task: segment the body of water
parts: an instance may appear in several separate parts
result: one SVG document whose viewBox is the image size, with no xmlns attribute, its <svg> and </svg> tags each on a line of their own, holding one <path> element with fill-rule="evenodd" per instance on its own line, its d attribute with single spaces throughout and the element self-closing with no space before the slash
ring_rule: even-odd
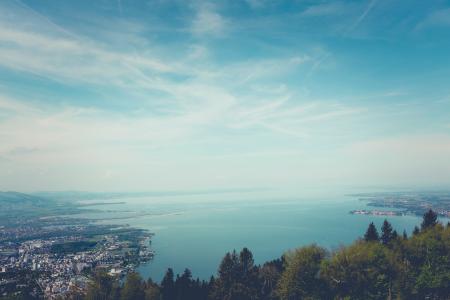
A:
<svg viewBox="0 0 450 300">
<path fill-rule="evenodd" d="M 155 280 L 160 280 L 169 266 L 176 272 L 181 272 L 187 267 L 193 272 L 193 276 L 207 279 L 216 272 L 221 259 L 226 252 L 247 247 L 253 252 L 257 264 L 280 257 L 284 252 L 297 247 L 313 243 L 332 249 L 351 242 L 363 235 L 369 223 L 373 221 L 380 228 L 385 217 L 350 215 L 349 210 L 367 208 L 365 204 L 354 197 L 342 196 L 289 199 L 254 199 L 250 196 L 223 195 L 206 195 L 183 197 L 143 197 L 114 199 L 125 203 L 95 206 L 103 212 L 85 214 L 91 218 L 98 218 L 102 222 L 127 224 L 153 232 L 152 247 L 156 254 L 153 261 L 139 267 L 138 271 L 146 278 L 150 276 Z M 415 225 L 420 225 L 420 218 L 413 216 L 387 217 L 400 235 L 405 228 L 409 235 Z"/>
</svg>

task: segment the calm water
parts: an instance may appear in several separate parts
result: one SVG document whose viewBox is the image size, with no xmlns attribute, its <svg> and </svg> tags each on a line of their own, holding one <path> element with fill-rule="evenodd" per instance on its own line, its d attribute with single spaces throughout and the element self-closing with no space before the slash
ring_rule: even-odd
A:
<svg viewBox="0 0 450 300">
<path fill-rule="evenodd" d="M 351 209 L 366 208 L 365 204 L 355 198 L 343 196 L 335 197 L 280 200 L 274 199 L 254 200 L 237 195 L 204 195 L 184 197 L 155 197 L 118 199 L 126 204 L 105 205 L 97 206 L 103 213 L 86 214 L 86 216 L 102 219 L 102 222 L 109 222 L 128 224 L 132 226 L 147 229 L 156 234 L 152 240 L 152 247 L 156 254 L 154 260 L 140 267 L 139 272 L 146 278 L 150 276 L 155 280 L 161 279 L 167 267 L 172 267 L 177 272 L 181 272 L 187 267 L 191 269 L 194 275 L 205 279 L 216 272 L 216 268 L 226 251 L 247 247 L 251 249 L 258 264 L 279 257 L 283 252 L 305 244 L 316 243 L 331 249 L 350 242 L 356 238 L 362 236 L 369 222 L 373 221 L 380 227 L 384 217 L 349 215 Z M 412 216 L 387 218 L 401 235 L 404 228 L 410 233 L 415 225 L 420 224 L 420 219 Z"/>
</svg>

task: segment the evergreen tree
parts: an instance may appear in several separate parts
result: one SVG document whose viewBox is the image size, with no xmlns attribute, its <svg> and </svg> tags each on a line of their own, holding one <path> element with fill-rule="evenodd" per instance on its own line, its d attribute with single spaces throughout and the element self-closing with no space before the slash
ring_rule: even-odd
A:
<svg viewBox="0 0 450 300">
<path fill-rule="evenodd" d="M 86 297 L 84 298 L 87 300 L 104 300 L 117 299 L 118 289 L 117 284 L 112 277 L 108 275 L 105 271 L 101 271 L 94 273 L 93 280 L 89 285 Z"/>
<path fill-rule="evenodd" d="M 134 272 L 133 272 L 129 274 L 128 275 L 125 282 L 125 283 L 121 292 L 121 295 L 120 299 L 123 300 L 144 300 L 145 298 L 144 286 L 143 285 L 142 279 L 138 273 Z"/>
<path fill-rule="evenodd" d="M 405 241 L 408 237 L 406 230 L 404 230 L 403 233 L 403 239 L 405 239 Z"/>
<path fill-rule="evenodd" d="M 326 250 L 317 246 L 313 245 L 298 249 L 291 253 L 286 254 L 286 268 L 281 277 L 279 287 L 279 295 L 282 300 L 301 299 L 323 299 L 326 292 L 326 287 L 325 282 L 321 279 L 319 277 L 320 266 L 326 255 Z"/>
<path fill-rule="evenodd" d="M 161 288 L 162 300 L 175 300 L 176 293 L 175 289 L 174 278 L 174 273 L 172 269 L 168 268 L 164 277 L 161 282 Z"/>
<path fill-rule="evenodd" d="M 177 300 L 192 299 L 194 298 L 193 292 L 193 288 L 194 286 L 192 283 L 192 274 L 190 270 L 186 268 L 181 276 L 177 275 L 177 279 L 175 282 L 176 298 Z"/>
<path fill-rule="evenodd" d="M 421 229 L 424 230 L 434 226 L 437 224 L 437 215 L 434 211 L 430 209 L 430 210 L 426 212 L 423 216 L 423 220 L 421 225 Z"/>
<path fill-rule="evenodd" d="M 161 300 L 161 294 L 159 286 L 150 279 L 152 278 L 149 278 L 145 286 L 145 291 L 144 289 L 145 296 L 145 300 Z"/>
<path fill-rule="evenodd" d="M 367 241 L 379 241 L 379 235 L 377 230 L 373 222 L 372 221 L 369 225 L 367 230 L 364 236 L 364 240 Z"/>
<path fill-rule="evenodd" d="M 240 251 L 239 261 L 240 271 L 244 280 L 248 279 L 248 278 L 253 271 L 254 269 L 254 261 L 252 252 L 247 248 L 243 248 L 241 252 Z"/>
<path fill-rule="evenodd" d="M 211 299 L 220 300 L 246 300 L 255 299 L 257 292 L 255 285 L 256 283 L 256 275 L 254 272 L 254 266 L 253 255 L 248 249 L 244 248 L 238 256 L 235 250 L 231 253 L 226 253 L 219 267 L 217 280 L 215 280 L 214 285 L 211 291 Z"/>
<path fill-rule="evenodd" d="M 418 226 L 415 226 L 413 231 L 413 235 L 416 235 L 420 233 L 420 230 Z"/>
<path fill-rule="evenodd" d="M 219 273 L 220 275 L 220 279 L 224 279 L 226 283 L 226 285 L 230 285 L 239 278 L 240 278 L 241 271 L 240 273 L 240 267 L 239 258 L 237 253 L 234 249 L 233 252 L 230 254 L 229 259 L 225 259 L 224 261 L 224 265 L 220 266 L 222 267 Z"/>
<path fill-rule="evenodd" d="M 382 230 L 381 240 L 384 245 L 386 245 L 393 239 L 393 235 L 392 228 L 391 224 L 385 219 L 382 226 L 381 230 Z"/>
<path fill-rule="evenodd" d="M 264 264 L 259 270 L 259 278 L 261 286 L 261 299 L 273 300 L 278 299 L 277 291 L 276 288 L 282 273 L 283 272 L 282 261 L 281 259 L 277 259 L 269 262 L 264 263 Z"/>
<path fill-rule="evenodd" d="M 392 235 L 392 240 L 394 240 L 398 239 L 399 235 L 398 237 L 398 234 L 396 230 L 393 230 Z"/>
</svg>

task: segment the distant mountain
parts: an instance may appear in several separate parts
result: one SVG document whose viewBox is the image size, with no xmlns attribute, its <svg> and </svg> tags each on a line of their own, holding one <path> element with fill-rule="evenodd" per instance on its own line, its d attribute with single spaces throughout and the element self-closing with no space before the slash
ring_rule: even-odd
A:
<svg viewBox="0 0 450 300">
<path fill-rule="evenodd" d="M 188 196 L 199 195 L 219 194 L 236 193 L 249 193 L 270 190 L 266 188 L 237 188 L 233 189 L 216 189 L 194 190 L 167 190 L 151 191 L 129 192 L 96 192 L 74 191 L 45 191 L 33 193 L 33 195 L 47 199 L 67 201 L 106 200 L 111 199 L 128 198 L 151 197 Z"/>
<path fill-rule="evenodd" d="M 9 224 L 22 224 L 34 218 L 38 217 L 55 216 L 64 215 L 76 212 L 76 208 L 71 203 L 49 199 L 45 197 L 17 192 L 12 191 L 2 192 L 0 190 L 0 225 Z"/>
<path fill-rule="evenodd" d="M 45 207 L 51 204 L 55 204 L 53 200 L 47 199 L 41 197 L 12 191 L 2 192 L 0 190 L 0 208 L 3 210 L 17 210 L 23 207 Z"/>
</svg>

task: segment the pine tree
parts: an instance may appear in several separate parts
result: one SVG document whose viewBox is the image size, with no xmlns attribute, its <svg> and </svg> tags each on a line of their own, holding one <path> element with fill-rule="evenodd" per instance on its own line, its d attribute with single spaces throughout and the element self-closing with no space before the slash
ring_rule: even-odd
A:
<svg viewBox="0 0 450 300">
<path fill-rule="evenodd" d="M 379 235 L 377 230 L 373 222 L 372 221 L 369 225 L 367 230 L 364 236 L 364 240 L 367 241 L 379 241 Z"/>
<path fill-rule="evenodd" d="M 231 289 L 238 277 L 239 271 L 239 259 L 237 254 L 235 250 L 231 253 L 227 252 L 220 264 L 218 271 L 218 278 L 214 282 L 211 292 L 210 298 L 216 300 L 221 300 L 228 297 Z"/>
<path fill-rule="evenodd" d="M 170 268 L 169 267 L 164 277 L 161 282 L 161 286 L 162 300 L 174 300 L 176 294 L 174 280 L 174 273 L 172 269 Z"/>
<path fill-rule="evenodd" d="M 381 228 L 382 232 L 381 240 L 384 245 L 386 245 L 393 239 L 393 235 L 392 228 L 391 224 L 385 219 Z"/>
<path fill-rule="evenodd" d="M 419 230 L 418 226 L 415 226 L 413 231 L 413 235 L 416 235 L 420 233 L 420 228 Z"/>
<path fill-rule="evenodd" d="M 430 209 L 430 210 L 426 212 L 423 216 L 423 220 L 421 225 L 421 229 L 424 230 L 431 227 L 435 226 L 437 223 L 437 215 L 434 211 Z"/>
<path fill-rule="evenodd" d="M 407 239 L 408 237 L 406 230 L 404 230 L 403 233 L 403 239 Z"/>
<path fill-rule="evenodd" d="M 240 251 L 239 262 L 241 275 L 243 280 L 245 281 L 249 279 L 250 273 L 252 273 L 254 268 L 254 261 L 252 252 L 247 248 L 243 248 L 241 252 Z"/>
<path fill-rule="evenodd" d="M 157 283 L 153 282 L 154 281 L 150 278 L 149 277 L 147 281 L 144 285 L 145 300 L 161 300 L 161 294 L 160 289 Z"/>
<path fill-rule="evenodd" d="M 181 276 L 177 275 L 177 279 L 175 283 L 176 297 L 177 300 L 188 299 L 192 299 L 194 298 L 193 293 L 192 274 L 190 270 L 186 268 Z"/>
<path fill-rule="evenodd" d="M 393 230 L 392 235 L 392 240 L 394 240 L 398 239 L 399 236 L 396 230 Z"/>
<path fill-rule="evenodd" d="M 142 279 L 138 273 L 135 272 L 131 272 L 133 273 L 128 274 L 123 288 L 121 292 L 121 300 L 144 300 L 145 298 L 144 286 L 143 285 Z"/>
<path fill-rule="evenodd" d="M 85 299 L 88 300 L 102 300 L 115 299 L 116 292 L 118 291 L 118 286 L 111 276 L 110 276 L 104 271 L 101 271 L 94 273 L 93 282 L 89 284 L 88 290 Z"/>
</svg>

